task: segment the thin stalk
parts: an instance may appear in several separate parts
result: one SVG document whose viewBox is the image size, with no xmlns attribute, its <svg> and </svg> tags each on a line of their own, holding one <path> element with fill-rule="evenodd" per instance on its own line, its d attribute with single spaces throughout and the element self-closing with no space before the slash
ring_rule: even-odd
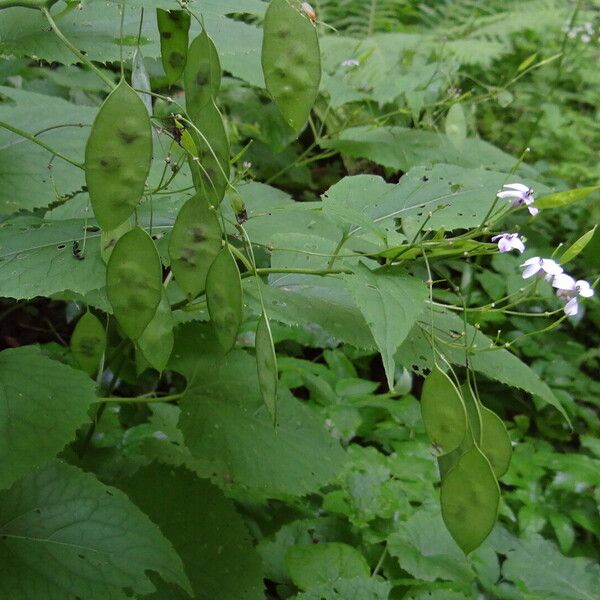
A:
<svg viewBox="0 0 600 600">
<path fill-rule="evenodd" d="M 84 169 L 84 165 L 68 157 L 58 150 L 38 139 L 33 135 L 25 131 L 11 125 L 3 121 L 0 121 L 0 127 L 12 132 L 43 148 L 52 154 L 76 167 L 80 169 Z"/>
<path fill-rule="evenodd" d="M 111 89 L 115 89 L 116 85 L 112 80 L 99 69 L 76 48 L 72 43 L 62 32 L 58 27 L 52 16 L 47 8 L 42 8 L 41 10 L 53 31 L 65 46 L 84 64 L 98 75 Z"/>
</svg>

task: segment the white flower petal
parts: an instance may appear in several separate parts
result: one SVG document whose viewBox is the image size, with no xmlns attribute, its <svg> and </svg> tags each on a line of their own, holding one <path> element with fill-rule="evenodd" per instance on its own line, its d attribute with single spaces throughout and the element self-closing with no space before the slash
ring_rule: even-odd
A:
<svg viewBox="0 0 600 600">
<path fill-rule="evenodd" d="M 499 240 L 498 245 L 499 251 L 502 253 L 508 252 L 512 250 L 512 245 L 510 241 L 507 237 L 503 237 Z"/>
<path fill-rule="evenodd" d="M 526 260 L 525 262 L 520 265 L 522 267 L 535 264 L 539 267 L 541 261 L 540 257 L 536 256 Z"/>
<path fill-rule="evenodd" d="M 537 274 L 540 270 L 540 268 L 538 264 L 531 264 L 526 267 L 523 272 L 522 276 L 525 280 Z"/>
<path fill-rule="evenodd" d="M 565 273 L 561 273 L 556 275 L 552 283 L 553 287 L 562 290 L 575 291 L 576 287 L 576 282 L 572 277 Z"/>
<path fill-rule="evenodd" d="M 497 193 L 497 197 L 500 198 L 521 198 L 521 192 L 515 191 L 501 191 Z"/>
<path fill-rule="evenodd" d="M 517 250 L 522 254 L 524 252 L 525 248 L 524 244 L 521 239 L 518 236 L 512 240 L 512 247 Z"/>
<path fill-rule="evenodd" d="M 562 267 L 552 259 L 542 259 L 542 263 L 541 267 L 547 274 L 556 276 L 564 272 L 563 271 Z"/>
<path fill-rule="evenodd" d="M 538 208 L 532 206 L 528 206 L 528 210 L 531 215 L 534 216 L 538 214 L 539 210 Z"/>
<path fill-rule="evenodd" d="M 583 297 L 592 297 L 594 294 L 594 290 L 587 281 L 583 280 L 577 280 L 576 285 L 576 289 L 578 290 L 578 294 Z"/>
<path fill-rule="evenodd" d="M 567 303 L 564 308 L 564 310 L 565 314 L 569 316 L 573 316 L 577 315 L 579 308 L 577 297 L 575 297 L 570 300 Z"/>
<path fill-rule="evenodd" d="M 491 238 L 491 241 L 494 242 L 495 242 L 500 239 L 507 235 L 507 233 L 501 233 L 503 234 L 496 235 Z"/>
<path fill-rule="evenodd" d="M 506 184 L 503 186 L 504 188 L 513 189 L 525 192 L 529 190 L 531 188 L 530 187 L 524 184 L 520 183 L 513 183 L 511 184 Z"/>
</svg>

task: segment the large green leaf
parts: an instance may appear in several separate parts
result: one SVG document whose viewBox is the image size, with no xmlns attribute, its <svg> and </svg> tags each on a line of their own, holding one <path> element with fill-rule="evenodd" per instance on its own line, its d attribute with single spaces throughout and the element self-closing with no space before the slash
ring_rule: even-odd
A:
<svg viewBox="0 0 600 600">
<path fill-rule="evenodd" d="M 495 347 L 493 341 L 471 325 L 467 325 L 467 337 L 469 341 L 469 363 L 472 368 L 490 378 L 510 386 L 522 389 L 556 408 L 564 416 L 568 418 L 561 404 L 547 384 L 526 364 L 510 351 L 501 347 Z M 444 309 L 436 307 L 432 311 L 436 337 L 436 346 L 450 362 L 465 366 L 465 324 L 461 317 Z M 427 318 L 417 324 L 399 349 L 396 360 L 406 366 L 422 373 L 424 369 L 431 369 L 435 363 L 430 340 L 430 321 L 428 313 Z"/>
<path fill-rule="evenodd" d="M 274 429 L 272 420 L 263 402 L 259 389 L 255 359 L 243 351 L 234 351 L 226 355 L 221 352 L 210 329 L 200 324 L 189 324 L 176 331 L 176 343 L 170 367 L 186 376 L 188 386 L 180 403 L 181 411 L 180 426 L 187 445 L 194 457 L 208 463 L 217 483 L 222 486 L 237 484 L 254 489 L 266 496 L 289 494 L 304 494 L 315 490 L 335 477 L 343 463 L 344 455 L 337 442 L 328 435 L 324 427 L 288 391 L 280 389 L 278 401 L 278 429 Z"/>
<path fill-rule="evenodd" d="M 503 564 L 502 573 L 505 578 L 516 583 L 533 597 L 548 600 L 596 600 L 600 589 L 600 566 L 594 561 L 582 557 L 570 558 L 563 556 L 552 542 L 545 540 L 540 536 L 536 535 L 520 541 L 513 537 L 513 543 L 506 550 L 506 560 Z"/>
<path fill-rule="evenodd" d="M 476 168 L 467 168 L 446 164 L 437 164 L 432 167 L 416 166 L 404 175 L 396 185 L 386 183 L 379 177 L 371 175 L 360 175 L 343 178 L 326 192 L 323 198 L 324 211 L 332 216 L 331 206 L 335 206 L 338 213 L 357 213 L 383 229 L 392 242 L 392 234 L 397 228 L 397 219 L 414 221 L 419 226 L 424 224 L 424 230 L 467 228 L 480 225 L 495 201 L 499 207 L 507 201 L 496 200 L 496 194 L 503 184 L 512 181 L 515 175 Z M 543 192 L 549 188 L 526 178 L 525 182 Z M 364 228 L 359 222 L 349 230 L 353 234 L 359 234 Z"/>
<path fill-rule="evenodd" d="M 257 1 L 247 0 L 239 4 L 230 1 L 222 4 L 217 0 L 212 0 L 199 6 L 190 7 L 198 16 L 202 15 L 207 29 L 217 46 L 224 69 L 254 85 L 263 86 L 263 78 L 260 64 L 261 30 L 256 26 L 226 18 L 224 14 L 246 12 L 260 14 L 264 9 Z M 116 62 L 120 61 L 119 26 L 119 1 L 108 4 L 103 0 L 88 0 L 80 3 L 77 10 L 67 11 L 56 21 L 65 36 L 91 60 L 102 62 Z M 66 64 L 75 64 L 77 59 L 52 32 L 43 16 L 28 9 L 12 8 L 3 11 L 3 17 L 0 21 L 0 52 L 17 56 L 28 56 Z M 127 2 L 129 8 L 125 11 L 124 28 L 124 53 L 126 60 L 130 61 L 137 45 L 141 6 L 146 9 L 140 41 L 145 58 L 157 58 L 161 55 L 155 11 L 151 8 L 158 6 L 168 9 L 176 8 L 172 1 Z M 192 38 L 200 31 L 200 25 L 194 21 L 191 33 Z"/>
<path fill-rule="evenodd" d="M 387 600 L 392 587 L 390 582 L 379 579 L 367 579 L 358 577 L 339 579 L 337 581 L 314 586 L 303 592 L 295 596 L 296 600 Z"/>
<path fill-rule="evenodd" d="M 373 337 L 362 314 L 356 305 L 341 278 L 332 276 L 322 277 L 311 275 L 295 275 L 275 280 L 274 286 L 262 286 L 262 294 L 270 319 L 290 325 L 312 329 L 316 327 L 339 340 L 360 348 L 376 349 Z M 255 281 L 246 281 L 244 288 L 245 297 L 255 311 L 259 311 L 260 306 Z"/>
<path fill-rule="evenodd" d="M 41 353 L 38 347 L 28 346 L 6 350 L 0 353 L 0 483 L 0 489 L 6 488 L 23 475 L 54 457 L 74 438 L 77 428 L 88 420 L 87 410 L 96 397 L 94 382 L 82 372 L 50 359 Z"/>
<path fill-rule="evenodd" d="M 49 295 L 67 290 L 82 294 L 103 287 L 105 282 L 105 265 L 100 256 L 100 231 L 85 231 L 86 224 L 85 220 L 75 220 L 48 222 L 38 218 L 18 218 L 0 224 L 0 296 L 22 299 Z M 75 243 L 82 251 L 84 237 L 86 237 L 85 252 L 77 258 L 73 252 Z"/>
<path fill-rule="evenodd" d="M 353 274 L 345 276 L 349 291 L 360 309 L 372 333 L 381 354 L 389 388 L 394 389 L 395 353 L 409 333 L 425 306 L 424 302 L 427 295 L 427 288 L 419 279 L 400 273 L 396 269 L 372 271 L 362 264 L 355 269 Z"/>
<path fill-rule="evenodd" d="M 358 550 L 347 544 L 336 542 L 326 542 L 324 543 L 292 546 L 287 551 L 285 557 L 285 563 L 291 578 L 295 585 L 304 590 L 316 585 L 330 582 L 334 583 L 340 579 L 357 577 L 362 578 L 369 578 L 370 570 L 365 558 Z"/>
<path fill-rule="evenodd" d="M 0 127 L 0 208 L 0 215 L 46 206 L 57 199 L 57 194 L 68 194 L 81 189 L 84 184 L 83 171 L 59 158 L 53 158 L 48 151 L 18 135 Z M 73 124 L 90 125 L 96 112 L 91 107 L 76 105 L 59 98 L 7 87 L 0 87 L 0 96 L 6 96 L 10 102 L 0 104 L 0 120 L 34 135 L 47 128 L 62 124 Z M 39 135 L 39 140 L 49 145 L 75 161 L 81 162 L 88 129 L 74 126 L 51 129 Z"/>
<path fill-rule="evenodd" d="M 344 130 L 338 138 L 324 140 L 319 143 L 323 148 L 334 149 L 352 157 L 365 158 L 389 168 L 405 171 L 418 165 L 431 165 L 437 163 L 447 163 L 467 167 L 478 167 L 509 171 L 517 165 L 517 160 L 494 146 L 482 140 L 474 138 L 465 139 L 463 147 L 459 150 L 446 135 L 428 131 L 398 127 L 384 127 L 374 128 L 363 126 Z M 536 173 L 530 166 L 520 166 L 519 172 L 532 176 Z"/>
<path fill-rule="evenodd" d="M 89 600 L 124 600 L 131 597 L 131 592 L 142 594 L 153 592 L 155 588 L 147 576 L 147 571 L 158 572 L 164 580 L 191 590 L 179 557 L 157 527 L 120 491 L 103 485 L 92 476 L 62 462 L 54 461 L 16 482 L 11 489 L 0 493 L 0 567 L 3 574 L 0 580 L 0 596 L 14 600 L 28 600 L 42 597 L 46 600 L 64 600 L 69 597 Z"/>
<path fill-rule="evenodd" d="M 181 557 L 194 591 L 194 598 L 210 600 L 258 600 L 264 598 L 261 561 L 255 550 L 242 518 L 238 515 L 231 500 L 227 499 L 219 489 L 207 481 L 196 477 L 183 467 L 174 469 L 154 464 L 140 470 L 120 486 L 138 506 L 157 524 Z"/>
<path fill-rule="evenodd" d="M 420 509 L 406 522 L 400 524 L 398 530 L 388 538 L 388 549 L 391 555 L 398 558 L 401 568 L 417 578 L 426 581 L 433 581 L 439 579 L 457 581 L 469 581 L 474 578 L 474 574 L 467 559 L 453 540 L 445 527 L 438 509 Z"/>
</svg>

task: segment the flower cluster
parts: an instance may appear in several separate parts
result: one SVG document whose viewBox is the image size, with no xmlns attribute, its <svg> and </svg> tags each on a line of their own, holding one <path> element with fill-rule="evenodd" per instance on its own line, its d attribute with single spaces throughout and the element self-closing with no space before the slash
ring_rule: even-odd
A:
<svg viewBox="0 0 600 600">
<path fill-rule="evenodd" d="M 536 256 L 525 261 L 520 267 L 524 269 L 522 275 L 525 280 L 537 276 L 544 278 L 557 290 L 557 297 L 564 302 L 564 311 L 567 316 L 576 316 L 579 309 L 578 297 L 588 298 L 594 295 L 594 290 L 586 280 L 577 280 L 563 272 L 563 268 L 554 259 L 542 258 Z M 522 183 L 506 184 L 496 197 L 503 198 L 510 198 L 512 207 L 526 205 L 529 211 L 533 215 L 537 214 L 538 209 L 532 206 L 534 199 L 532 189 Z M 491 237 L 491 241 L 497 242 L 500 253 L 509 252 L 515 250 L 522 254 L 525 249 L 525 245 L 518 233 L 504 233 Z"/>
<path fill-rule="evenodd" d="M 578 297 L 590 297 L 594 295 L 594 291 L 588 282 L 584 280 L 576 280 L 568 274 L 564 273 L 562 268 L 558 263 L 551 259 L 537 257 L 533 257 L 525 261 L 521 266 L 524 270 L 522 275 L 524 279 L 536 276 L 541 276 L 547 281 L 551 282 L 552 286 L 557 289 L 557 297 L 565 303 L 564 308 L 565 314 L 569 316 L 575 316 L 579 311 Z"/>
</svg>

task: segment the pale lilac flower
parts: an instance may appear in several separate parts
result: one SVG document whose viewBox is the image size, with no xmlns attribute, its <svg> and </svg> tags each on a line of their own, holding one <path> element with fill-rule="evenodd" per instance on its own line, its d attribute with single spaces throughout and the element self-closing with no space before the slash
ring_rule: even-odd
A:
<svg viewBox="0 0 600 600">
<path fill-rule="evenodd" d="M 524 244 L 518 233 L 504 233 L 492 237 L 491 240 L 493 242 L 497 241 L 499 250 L 502 253 L 509 252 L 514 249 L 518 250 L 520 254 L 523 253 L 525 249 Z"/>
<path fill-rule="evenodd" d="M 522 275 L 524 280 L 537 275 L 543 276 L 546 281 L 550 281 L 555 277 L 563 272 L 562 267 L 552 259 L 546 259 L 538 257 L 534 257 L 527 260 L 520 266 L 525 267 Z"/>
<path fill-rule="evenodd" d="M 497 193 L 497 198 L 511 198 L 512 200 L 511 206 L 514 208 L 524 205 L 526 205 L 531 215 L 536 215 L 540 210 L 533 206 L 534 198 L 534 190 L 527 185 L 519 183 L 514 183 L 512 184 L 505 184 L 502 190 Z"/>
<path fill-rule="evenodd" d="M 557 297 L 566 303 L 564 307 L 565 314 L 569 316 L 576 316 L 579 310 L 578 297 L 592 297 L 594 294 L 594 290 L 586 280 L 579 280 L 575 281 L 574 278 L 566 274 L 562 273 L 554 277 L 552 284 L 557 290 Z"/>
<path fill-rule="evenodd" d="M 341 66 L 344 67 L 356 67 L 360 66 L 360 61 L 357 59 L 353 58 L 349 58 L 342 61 Z"/>
</svg>

